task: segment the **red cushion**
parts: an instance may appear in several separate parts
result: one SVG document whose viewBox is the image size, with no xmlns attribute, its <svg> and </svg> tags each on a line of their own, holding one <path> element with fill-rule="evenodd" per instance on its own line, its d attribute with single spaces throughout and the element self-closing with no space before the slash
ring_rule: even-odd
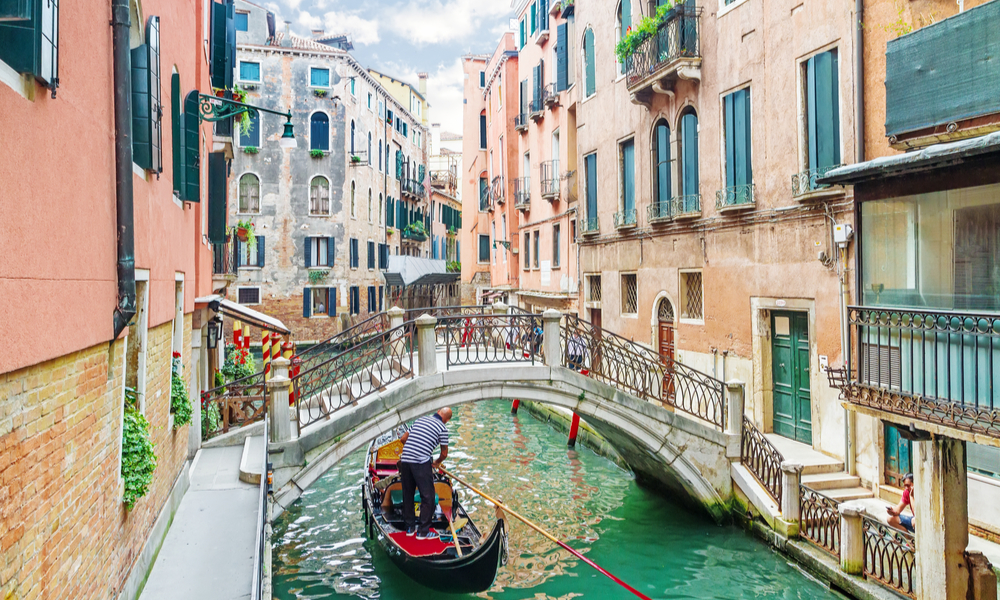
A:
<svg viewBox="0 0 1000 600">
<path fill-rule="evenodd" d="M 424 540 L 420 540 L 413 536 L 407 536 L 405 532 L 389 533 L 390 538 L 400 546 L 407 554 L 417 557 L 422 557 L 439 555 L 445 552 L 451 545 L 444 542 L 439 538 Z"/>
</svg>

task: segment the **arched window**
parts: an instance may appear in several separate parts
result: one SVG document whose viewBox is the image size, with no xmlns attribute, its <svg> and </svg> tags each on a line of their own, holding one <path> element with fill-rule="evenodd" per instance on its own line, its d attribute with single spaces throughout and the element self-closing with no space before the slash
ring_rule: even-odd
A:
<svg viewBox="0 0 1000 600">
<path fill-rule="evenodd" d="M 310 183 L 310 215 L 330 215 L 330 185 L 328 179 L 323 176 L 315 176 Z"/>
<path fill-rule="evenodd" d="M 382 170 L 383 161 L 382 146 L 382 142 L 380 139 L 379 144 L 378 167 L 380 173 Z"/>
<path fill-rule="evenodd" d="M 369 165 L 371 164 L 370 162 L 372 150 L 372 137 L 370 131 L 368 134 L 368 142 L 366 159 L 367 159 Z"/>
<path fill-rule="evenodd" d="M 250 172 L 242 175 L 239 181 L 239 213 L 255 214 L 260 212 L 259 198 L 260 194 L 260 185 L 259 178 Z"/>
<path fill-rule="evenodd" d="M 656 124 L 653 130 L 651 149 L 653 169 L 653 205 L 651 217 L 656 218 L 667 217 L 671 216 L 669 203 L 671 192 L 670 153 L 670 130 L 666 120 L 660 119 Z"/>
<path fill-rule="evenodd" d="M 355 182 L 352 181 L 351 186 L 350 211 L 351 217 L 356 217 L 356 207 L 355 190 L 356 192 Z"/>
<path fill-rule="evenodd" d="M 679 163 L 679 200 L 682 205 L 678 209 L 684 212 L 695 211 L 700 211 L 699 188 L 698 145 L 698 118 L 693 108 L 688 108 L 682 115 L 680 122 L 680 132 L 678 153 Z"/>
<path fill-rule="evenodd" d="M 483 110 L 480 115 L 480 149 L 485 150 L 487 147 L 487 123 L 486 112 L 487 111 Z"/>
<path fill-rule="evenodd" d="M 330 139 L 329 118 L 324 112 L 317 112 L 312 115 L 310 119 L 310 150 L 316 150 L 329 151 L 330 147 Z"/>
<path fill-rule="evenodd" d="M 356 128 L 355 123 L 352 119 L 351 125 L 350 142 L 350 152 L 352 156 L 355 155 L 355 144 Z"/>
<path fill-rule="evenodd" d="M 595 56 L 594 39 L 594 34 L 592 29 L 588 28 L 584 33 L 583 46 L 584 77 L 585 79 L 585 97 L 589 97 L 595 94 L 596 90 Z"/>
<path fill-rule="evenodd" d="M 657 317 L 659 322 L 670 323 L 674 322 L 674 309 L 668 298 L 662 298 L 658 304 Z"/>
<path fill-rule="evenodd" d="M 369 188 L 368 195 L 368 218 L 369 222 L 372 222 L 373 216 L 373 196 L 371 188 Z"/>
</svg>

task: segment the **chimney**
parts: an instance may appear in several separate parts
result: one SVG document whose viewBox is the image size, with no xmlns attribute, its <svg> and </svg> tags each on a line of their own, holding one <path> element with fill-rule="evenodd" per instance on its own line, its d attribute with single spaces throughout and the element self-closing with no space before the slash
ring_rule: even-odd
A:
<svg viewBox="0 0 1000 600">
<path fill-rule="evenodd" d="M 325 32 L 323 29 L 312 29 L 311 32 L 313 38 L 319 38 L 323 36 Z"/>
<path fill-rule="evenodd" d="M 285 24 L 283 37 L 280 44 L 283 47 L 291 47 L 292 45 L 290 35 L 290 21 L 284 21 Z"/>
<path fill-rule="evenodd" d="M 419 80 L 418 85 L 418 89 L 421 95 L 426 99 L 427 87 L 428 73 L 424 72 L 422 73 L 418 73 L 418 78 Z"/>
</svg>

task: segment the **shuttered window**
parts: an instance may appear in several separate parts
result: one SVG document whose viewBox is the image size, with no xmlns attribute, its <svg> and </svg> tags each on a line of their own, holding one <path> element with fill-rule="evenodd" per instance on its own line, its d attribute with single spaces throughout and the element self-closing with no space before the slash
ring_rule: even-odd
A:
<svg viewBox="0 0 1000 600">
<path fill-rule="evenodd" d="M 159 17 L 153 16 L 147 20 L 145 32 L 147 43 L 139 46 L 131 50 L 131 86 L 133 162 L 143 169 L 158 173 L 162 172 L 161 127 L 161 97 Z"/>
<path fill-rule="evenodd" d="M 487 120 L 486 115 L 484 110 L 480 116 L 480 149 L 486 150 L 487 146 Z"/>
<path fill-rule="evenodd" d="M 310 85 L 313 87 L 317 87 L 326 88 L 330 86 L 330 71 L 326 68 L 320 68 L 310 67 Z"/>
<path fill-rule="evenodd" d="M 375 269 L 376 262 L 375 247 L 375 242 L 370 240 L 367 243 L 367 263 L 368 269 L 372 270 Z"/>
<path fill-rule="evenodd" d="M 59 62 L 59 0 L 5 0 L 0 3 L 0 12 L 15 18 L 8 19 L 0 19 L 0 59 L 19 73 L 32 76 L 43 85 L 52 90 L 53 98 L 59 82 L 58 70 Z"/>
<path fill-rule="evenodd" d="M 198 90 L 192 90 L 186 97 L 184 101 L 184 110 L 181 122 L 181 176 L 181 184 L 180 199 L 185 201 L 200 202 L 200 107 L 199 94 Z"/>
<path fill-rule="evenodd" d="M 653 192 L 654 202 L 661 204 L 669 202 L 671 191 L 670 166 L 670 131 L 666 121 L 660 120 L 654 129 L 652 154 L 654 167 L 653 174 Z"/>
<path fill-rule="evenodd" d="M 178 73 L 171 74 L 171 122 L 172 134 L 171 138 L 172 144 L 172 179 L 174 192 L 180 195 L 182 183 L 182 142 L 183 138 L 182 134 L 181 119 L 182 112 L 180 88 L 180 77 Z"/>
<path fill-rule="evenodd" d="M 349 288 L 350 297 L 349 298 L 350 308 L 350 312 L 351 316 L 360 314 L 360 290 L 358 286 L 353 286 Z"/>
<path fill-rule="evenodd" d="M 589 97 L 595 94 L 596 90 L 595 56 L 594 41 L 594 32 L 589 28 L 584 35 L 584 50 L 585 72 L 585 96 Z"/>
<path fill-rule="evenodd" d="M 689 196 L 699 194 L 698 138 L 698 121 L 697 116 L 692 110 L 684 114 L 681 119 L 681 132 L 680 147 L 678 153 L 681 161 L 679 173 L 681 181 L 680 195 Z"/>
<path fill-rule="evenodd" d="M 597 205 L 597 154 L 593 153 L 585 157 L 586 185 L 586 200 L 587 218 L 591 223 L 587 230 L 596 226 L 596 220 L 598 216 Z"/>
<path fill-rule="evenodd" d="M 335 262 L 335 241 L 333 237 L 306 237 L 304 247 L 304 263 L 306 268 L 321 267 L 325 268 L 334 266 Z"/>
<path fill-rule="evenodd" d="M 237 262 L 236 267 L 263 267 L 265 264 L 265 237 L 261 235 L 255 235 L 255 246 L 251 248 L 248 242 L 236 240 L 238 249 Z"/>
<path fill-rule="evenodd" d="M 523 266 L 524 270 L 530 269 L 531 263 L 530 259 L 531 255 L 531 232 L 527 232 L 523 234 L 523 249 L 524 259 Z"/>
<path fill-rule="evenodd" d="M 630 0 L 622 0 L 620 6 L 620 37 L 624 37 L 628 32 L 628 30 L 631 26 L 631 4 Z"/>
<path fill-rule="evenodd" d="M 358 239 L 354 238 L 350 238 L 350 268 L 358 268 L 359 264 L 359 246 Z"/>
<path fill-rule="evenodd" d="M 227 230 L 227 161 L 223 152 L 212 152 L 208 156 L 208 238 L 213 243 L 220 244 L 226 242 Z"/>
<path fill-rule="evenodd" d="M 547 31 L 549 27 L 548 20 L 548 0 L 538 0 L 538 7 L 539 29 L 541 31 Z"/>
<path fill-rule="evenodd" d="M 330 147 L 330 135 L 329 118 L 324 112 L 316 112 L 310 118 L 310 150 L 316 150 L 329 151 Z"/>
<path fill-rule="evenodd" d="M 235 27 L 236 31 L 241 32 L 247 32 L 249 28 L 249 14 L 245 12 L 235 12 Z"/>
<path fill-rule="evenodd" d="M 245 82 L 260 82 L 261 78 L 260 68 L 260 64 L 256 62 L 240 61 L 239 66 L 239 80 Z"/>
<path fill-rule="evenodd" d="M 377 296 L 376 295 L 376 286 L 368 286 L 367 291 L 367 308 L 369 313 L 375 313 L 376 311 Z"/>
<path fill-rule="evenodd" d="M 479 234 L 479 242 L 478 263 L 488 263 L 490 259 L 490 240 L 488 235 Z"/>
<path fill-rule="evenodd" d="M 726 186 L 730 188 L 752 183 L 751 146 L 750 88 L 744 88 L 724 97 L 725 144 L 726 172 Z"/>
<path fill-rule="evenodd" d="M 383 243 L 379 243 L 379 268 L 384 270 L 388 268 L 389 246 Z"/>
<path fill-rule="evenodd" d="M 232 0 L 220 3 L 216 2 L 211 3 L 212 11 L 210 54 L 210 64 L 211 84 L 214 88 L 225 89 L 233 89 L 233 76 L 236 65 L 235 54 L 236 36 L 234 4 Z"/>
<path fill-rule="evenodd" d="M 622 192 L 621 206 L 626 215 L 626 219 L 635 209 L 635 165 L 634 140 L 629 140 L 621 144 L 620 149 L 620 157 Z"/>
<path fill-rule="evenodd" d="M 805 88 L 807 122 L 808 169 L 820 169 L 840 164 L 841 159 L 840 155 L 838 81 L 838 55 L 836 49 L 814 56 L 805 62 Z"/>
<path fill-rule="evenodd" d="M 249 116 L 249 124 L 246 130 L 239 126 L 239 147 L 260 147 L 260 113 L 253 111 Z"/>
<path fill-rule="evenodd" d="M 568 33 L 568 26 L 565 22 L 557 26 L 556 63 L 556 75 L 557 91 L 563 91 L 567 89 L 569 85 L 568 48 L 569 44 Z"/>
<path fill-rule="evenodd" d="M 336 316 L 336 288 L 312 288 L 308 287 L 303 289 L 303 317 L 307 318 L 318 315 Z"/>
<path fill-rule="evenodd" d="M 519 22 L 519 49 L 523 49 L 526 43 L 526 33 L 525 20 L 522 18 Z"/>
<path fill-rule="evenodd" d="M 534 2 L 529 8 L 530 30 L 531 35 L 534 35 L 537 31 L 537 6 Z"/>
</svg>

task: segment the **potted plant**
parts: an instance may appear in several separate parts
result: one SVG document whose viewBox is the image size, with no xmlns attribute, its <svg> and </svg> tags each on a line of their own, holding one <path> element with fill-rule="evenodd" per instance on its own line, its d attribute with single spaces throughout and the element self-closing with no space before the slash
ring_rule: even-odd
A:
<svg viewBox="0 0 1000 600">
<path fill-rule="evenodd" d="M 256 246 L 256 241 L 254 224 L 252 220 L 240 220 L 235 226 L 235 232 L 237 237 L 240 241 L 245 242 L 250 250 L 253 250 Z"/>
<path fill-rule="evenodd" d="M 447 231 L 447 234 L 450 235 L 454 236 L 457 232 L 455 227 L 454 226 L 450 226 Z"/>
<path fill-rule="evenodd" d="M 325 156 L 325 152 L 323 150 L 319 149 L 311 149 L 309 153 L 310 157 L 315 158 L 322 158 Z"/>
<path fill-rule="evenodd" d="M 673 1 L 669 1 L 658 7 L 655 15 L 642 18 L 639 22 L 628 29 L 626 34 L 617 44 L 615 48 L 615 55 L 620 63 L 624 63 L 638 50 L 642 43 L 655 35 L 660 25 L 668 19 L 674 7 Z"/>
<path fill-rule="evenodd" d="M 247 98 L 246 90 L 238 85 L 235 85 L 232 91 L 233 93 L 233 100 L 241 103 L 245 103 Z M 249 84 L 246 88 L 250 88 Z"/>
<path fill-rule="evenodd" d="M 357 155 L 352 155 L 350 159 L 352 163 L 356 164 L 361 162 L 361 157 Z"/>
<path fill-rule="evenodd" d="M 318 284 L 326 279 L 328 275 L 328 271 L 322 270 L 310 270 L 308 276 L 309 283 L 314 285 Z"/>
<path fill-rule="evenodd" d="M 314 89 L 313 92 L 314 95 L 321 98 L 326 97 L 328 94 L 328 90 L 322 89 Z"/>
<path fill-rule="evenodd" d="M 246 146 L 242 148 L 243 152 L 247 154 L 258 154 L 260 149 L 256 146 Z"/>
</svg>

